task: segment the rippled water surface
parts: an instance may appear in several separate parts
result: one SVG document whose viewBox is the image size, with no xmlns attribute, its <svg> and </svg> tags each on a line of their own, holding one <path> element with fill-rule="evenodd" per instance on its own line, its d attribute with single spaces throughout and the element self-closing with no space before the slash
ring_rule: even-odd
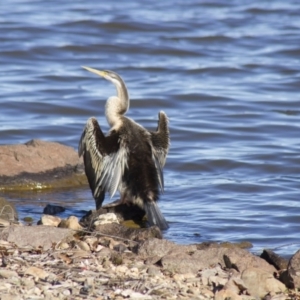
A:
<svg viewBox="0 0 300 300">
<path fill-rule="evenodd" d="M 132 101 L 128 115 L 149 129 L 155 129 L 158 110 L 164 110 L 170 118 L 171 146 L 165 170 L 165 192 L 159 204 L 171 226 L 164 237 L 180 243 L 190 243 L 206 241 L 251 241 L 254 246 L 253 250 L 258 252 L 267 246 L 286 256 L 292 255 L 300 246 L 299 234 L 300 228 L 300 93 L 300 1 L 220 1 L 181 0 L 177 1 L 141 1 L 133 0 L 124 2 L 90 1 L 72 1 L 11 0 L 0 8 L 0 62 L 1 66 L 0 131 L 0 144 L 23 143 L 33 138 L 62 142 L 76 148 L 83 127 L 88 117 L 95 115 L 106 132 L 108 128 L 104 114 L 105 100 L 115 92 L 112 84 L 82 69 L 82 65 L 117 71 L 126 81 Z M 16 203 L 21 216 L 32 215 L 38 219 L 46 203 L 59 203 L 67 207 L 66 215 L 73 214 L 80 216 L 83 210 L 94 208 L 94 201 L 88 188 L 77 190 L 40 193 L 35 192 L 9 195 Z"/>
</svg>

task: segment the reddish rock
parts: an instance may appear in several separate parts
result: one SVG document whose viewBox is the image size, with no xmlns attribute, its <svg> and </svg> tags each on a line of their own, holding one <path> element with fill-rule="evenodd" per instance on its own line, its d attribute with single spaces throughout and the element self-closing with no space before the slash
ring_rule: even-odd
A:
<svg viewBox="0 0 300 300">
<path fill-rule="evenodd" d="M 79 160 L 77 152 L 73 148 L 57 143 L 38 140 L 32 140 L 24 144 L 10 145 L 0 146 L 0 190 L 19 188 L 24 189 L 39 189 L 45 187 L 61 187 L 82 185 L 87 183 L 81 164 L 81 160 Z"/>
</svg>

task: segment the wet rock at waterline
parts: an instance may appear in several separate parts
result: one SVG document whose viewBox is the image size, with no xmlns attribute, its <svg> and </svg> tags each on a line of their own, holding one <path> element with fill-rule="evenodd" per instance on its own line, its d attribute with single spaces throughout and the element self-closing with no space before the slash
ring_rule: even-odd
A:
<svg viewBox="0 0 300 300">
<path fill-rule="evenodd" d="M 54 142 L 50 142 L 39 140 L 32 140 L 24 144 L 8 145 L 0 145 L 0 190 L 6 190 L 19 189 L 23 190 L 30 189 L 55 188 L 78 186 L 88 183 L 82 167 L 82 161 L 78 158 L 78 154 L 73 148 Z"/>
<path fill-rule="evenodd" d="M 66 209 L 64 207 L 56 205 L 47 204 L 43 211 L 43 214 L 51 215 L 55 215 L 59 213 L 64 212 Z"/>
</svg>

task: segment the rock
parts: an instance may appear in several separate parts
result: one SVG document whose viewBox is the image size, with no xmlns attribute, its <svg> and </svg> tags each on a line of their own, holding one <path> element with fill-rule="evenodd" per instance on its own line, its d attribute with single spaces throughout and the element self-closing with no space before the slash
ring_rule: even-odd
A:
<svg viewBox="0 0 300 300">
<path fill-rule="evenodd" d="M 273 295 L 285 291 L 286 289 L 285 285 L 278 280 L 274 278 L 274 276 L 268 272 L 264 271 L 263 269 L 257 268 L 248 268 L 243 271 L 241 275 L 241 278 L 244 284 L 247 289 L 247 291 L 251 296 L 258 297 L 262 298 L 269 294 Z"/>
<path fill-rule="evenodd" d="M 77 244 L 80 249 L 86 251 L 90 251 L 90 247 L 89 247 L 88 243 L 87 243 L 84 241 L 78 241 Z"/>
<path fill-rule="evenodd" d="M 40 225 L 51 226 L 58 227 L 59 223 L 60 225 L 61 219 L 61 218 L 55 216 L 49 215 L 42 215 L 41 219 L 38 224 Z"/>
<path fill-rule="evenodd" d="M 288 265 L 288 260 L 284 258 L 281 257 L 277 254 L 271 250 L 267 249 L 264 249 L 260 257 L 264 259 L 270 264 L 274 266 L 277 270 L 282 270 L 287 269 Z"/>
<path fill-rule="evenodd" d="M 156 276 L 160 276 L 162 274 L 160 270 L 161 269 L 155 266 L 149 266 L 147 270 L 147 272 L 149 275 Z"/>
<path fill-rule="evenodd" d="M 259 268 L 271 274 L 272 274 L 276 271 L 275 267 L 269 264 L 263 259 L 257 256 L 250 253 L 246 250 L 238 248 L 231 248 L 233 249 L 228 249 L 224 253 L 224 261 L 227 268 L 233 268 L 240 272 L 242 272 L 246 269 L 251 267 L 258 268 Z"/>
<path fill-rule="evenodd" d="M 0 269 L 0 278 L 5 278 L 18 277 L 18 273 L 14 271 L 10 270 Z"/>
<path fill-rule="evenodd" d="M 161 262 L 163 269 L 173 273 L 185 274 L 186 273 L 196 273 L 201 269 L 204 267 L 201 261 L 199 261 L 191 256 L 185 253 L 176 253 L 174 254 L 166 255 L 162 257 Z"/>
<path fill-rule="evenodd" d="M 100 234 L 105 235 L 109 235 L 120 238 L 135 241 L 141 241 L 146 240 L 152 238 L 162 238 L 162 234 L 158 227 L 154 226 L 153 226 L 149 228 L 127 228 L 119 224 L 113 223 L 109 224 L 107 224 L 99 225 L 95 227 L 95 234 L 99 233 Z"/>
<path fill-rule="evenodd" d="M 140 300 L 149 300 L 153 299 L 152 296 L 148 295 L 145 295 L 134 291 L 130 289 L 127 289 L 125 290 L 120 293 L 123 297 L 131 299 Z"/>
<path fill-rule="evenodd" d="M 0 234 L 0 240 L 4 240 L 15 244 L 19 247 L 42 248 L 46 250 L 50 249 L 54 245 L 66 239 L 73 239 L 73 232 L 67 229 L 45 226 L 11 226 L 4 228 Z"/>
<path fill-rule="evenodd" d="M 298 250 L 291 258 L 288 264 L 287 273 L 286 283 L 287 287 L 291 288 L 298 289 L 300 288 L 300 250 Z"/>
<path fill-rule="evenodd" d="M 143 219 L 145 212 L 140 208 L 134 205 L 120 204 L 121 205 L 111 206 L 107 205 L 97 210 L 92 210 L 88 212 L 85 216 L 84 215 L 80 221 L 80 223 L 85 227 L 90 227 L 98 218 L 101 215 L 109 213 L 114 213 L 117 217 L 117 218 L 120 223 L 125 221 L 128 220 L 133 220 L 140 228 L 143 223 Z"/>
<path fill-rule="evenodd" d="M 0 218 L 0 228 L 3 227 L 8 227 L 11 223 L 11 222 L 5 219 Z"/>
<path fill-rule="evenodd" d="M 223 289 L 218 291 L 217 291 L 215 295 L 214 300 L 229 300 L 227 299 L 234 300 L 243 300 L 243 298 L 237 294 L 231 291 L 232 290 Z"/>
<path fill-rule="evenodd" d="M 2 197 L 0 197 L 0 218 L 4 220 L 10 221 L 14 221 L 18 220 L 18 215 L 16 210 L 14 204 L 9 202 L 9 201 Z"/>
<path fill-rule="evenodd" d="M 36 278 L 40 278 L 44 280 L 49 276 L 49 273 L 39 268 L 32 266 L 30 267 L 25 270 L 25 274 L 31 275 L 35 277 Z"/>
<path fill-rule="evenodd" d="M 86 176 L 83 171 L 77 172 L 78 166 L 82 164 L 82 160 L 79 159 L 77 153 L 73 148 L 57 143 L 38 140 L 32 140 L 24 144 L 10 145 L 4 145 L 0 146 L 0 189 L 4 190 L 19 189 L 27 190 L 47 188 L 51 187 L 62 188 L 87 184 Z"/>
<path fill-rule="evenodd" d="M 171 250 L 175 249 L 176 245 L 176 244 L 170 241 L 164 239 L 160 239 L 154 238 L 152 239 L 148 239 L 144 241 L 144 242 L 140 244 L 137 250 L 137 254 L 142 257 L 144 258 L 151 257 L 151 256 L 155 257 L 155 256 L 160 258 L 166 255 L 171 252 Z"/>
<path fill-rule="evenodd" d="M 58 226 L 58 227 L 62 228 L 66 228 L 74 230 L 81 230 L 83 229 L 79 223 L 78 218 L 74 216 L 71 216 L 66 219 L 67 220 L 62 220 Z"/>
<path fill-rule="evenodd" d="M 65 208 L 61 206 L 55 205 L 47 204 L 43 211 L 43 214 L 51 215 L 55 215 L 57 214 L 65 211 Z"/>
<path fill-rule="evenodd" d="M 111 213 L 107 213 L 105 214 L 99 215 L 97 219 L 95 220 L 94 225 L 95 226 L 106 224 L 116 223 L 119 224 L 119 221 L 116 215 L 117 214 Z"/>
</svg>

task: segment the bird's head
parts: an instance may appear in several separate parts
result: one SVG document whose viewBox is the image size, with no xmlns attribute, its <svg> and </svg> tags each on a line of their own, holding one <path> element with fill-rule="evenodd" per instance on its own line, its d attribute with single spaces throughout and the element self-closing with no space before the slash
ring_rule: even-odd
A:
<svg viewBox="0 0 300 300">
<path fill-rule="evenodd" d="M 118 74 L 112 71 L 108 70 L 99 70 L 85 66 L 81 66 L 85 69 L 102 77 L 112 82 L 117 88 L 121 88 L 121 89 L 125 87 L 124 81 L 122 79 Z"/>
</svg>

